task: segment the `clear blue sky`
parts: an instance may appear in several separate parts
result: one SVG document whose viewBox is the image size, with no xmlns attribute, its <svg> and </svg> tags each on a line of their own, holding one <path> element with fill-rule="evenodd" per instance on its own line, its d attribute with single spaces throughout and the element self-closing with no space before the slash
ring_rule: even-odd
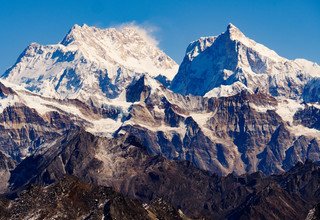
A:
<svg viewBox="0 0 320 220">
<path fill-rule="evenodd" d="M 180 63 L 184 55 L 185 50 L 189 42 L 202 36 L 215 35 L 225 31 L 227 24 L 231 22 L 243 31 L 246 35 L 278 52 L 282 56 L 289 58 L 305 58 L 320 63 L 320 0 L 224 0 L 220 1 L 210 0 L 128 0 L 114 1 L 106 0 L 0 0 L 0 73 L 13 64 L 18 56 L 29 43 L 36 42 L 43 44 L 51 44 L 59 42 L 74 23 L 81 24 L 95 25 L 101 27 L 105 27 L 133 21 L 144 26 L 154 26 L 158 29 L 154 34 L 160 42 L 160 47 L 175 60 Z"/>
</svg>

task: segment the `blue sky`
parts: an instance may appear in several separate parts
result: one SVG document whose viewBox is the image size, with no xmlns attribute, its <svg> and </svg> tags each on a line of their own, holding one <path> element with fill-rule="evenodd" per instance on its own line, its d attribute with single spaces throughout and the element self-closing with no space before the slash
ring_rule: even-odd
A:
<svg viewBox="0 0 320 220">
<path fill-rule="evenodd" d="M 189 42 L 203 36 L 216 35 L 225 31 L 227 24 L 231 22 L 249 37 L 276 51 L 280 55 L 291 59 L 296 58 L 305 58 L 320 63 L 320 0 L 314 0 L 225 0 L 221 1 L 209 0 L 157 0 L 124 0 L 118 1 L 104 0 L 39 0 L 0 0 L 0 73 L 13 64 L 25 47 L 32 42 L 37 42 L 43 44 L 52 44 L 60 41 L 75 23 L 93 25 L 100 27 L 106 27 L 134 21 L 136 24 L 157 30 L 152 34 L 160 41 L 159 47 L 179 63 L 181 62 L 186 48 Z"/>
</svg>

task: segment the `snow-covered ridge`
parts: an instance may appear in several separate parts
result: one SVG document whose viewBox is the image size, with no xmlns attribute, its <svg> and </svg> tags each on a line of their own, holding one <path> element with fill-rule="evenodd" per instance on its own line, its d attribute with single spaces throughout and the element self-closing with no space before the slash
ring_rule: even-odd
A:
<svg viewBox="0 0 320 220">
<path fill-rule="evenodd" d="M 85 124 L 85 129 L 90 132 L 95 134 L 99 134 L 105 136 L 111 136 L 114 131 L 118 129 L 121 125 L 121 118 L 123 114 L 127 114 L 131 103 L 124 103 L 120 101 L 116 103 L 112 102 L 108 103 L 109 108 L 121 110 L 122 113 L 116 118 L 113 119 L 109 118 L 104 118 L 97 114 L 92 111 L 88 111 L 82 108 L 83 107 L 75 102 L 66 100 L 62 100 L 53 98 L 46 98 L 31 92 L 26 89 L 22 87 L 8 82 L 0 79 L 1 84 L 9 88 L 13 89 L 14 94 L 10 94 L 6 97 L 0 100 L 0 114 L 3 113 L 4 109 L 10 106 L 26 106 L 30 108 L 35 110 L 38 114 L 45 118 L 49 112 L 57 112 L 61 114 L 68 115 L 69 118 L 80 124 L 83 123 Z"/>
</svg>

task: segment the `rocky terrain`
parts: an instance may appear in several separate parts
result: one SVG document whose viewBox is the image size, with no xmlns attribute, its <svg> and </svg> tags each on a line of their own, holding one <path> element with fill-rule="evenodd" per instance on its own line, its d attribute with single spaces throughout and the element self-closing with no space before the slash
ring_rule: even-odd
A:
<svg viewBox="0 0 320 220">
<path fill-rule="evenodd" d="M 7 190 L 8 188 L 8 184 L 11 173 L 10 175 L 10 172 L 13 168 L 14 169 L 16 164 L 14 160 L 11 159 L 11 158 L 0 151 L 0 174 L 1 178 L 0 187 L 0 192 L 3 192 Z"/>
<path fill-rule="evenodd" d="M 260 172 L 238 176 L 231 174 L 225 177 L 210 174 L 196 168 L 189 162 L 170 161 L 157 156 L 153 157 L 148 156 L 139 149 L 135 149 L 128 153 L 127 160 L 134 159 L 145 167 L 137 172 L 137 166 L 122 174 L 122 180 L 119 187 L 120 174 L 113 185 L 116 190 L 129 197 L 137 199 L 135 203 L 128 199 L 120 201 L 114 209 L 121 209 L 115 213 L 129 216 L 133 219 L 140 219 L 148 215 L 139 204 L 144 203 L 150 216 L 159 216 L 156 212 L 162 210 L 161 219 L 171 219 L 188 218 L 197 219 L 201 218 L 210 219 L 305 219 L 311 209 L 319 202 L 320 165 L 308 161 L 304 164 L 300 163 L 286 173 L 280 175 L 266 176 Z M 48 174 L 42 178 L 38 177 L 33 182 L 37 187 L 25 186 L 20 194 L 20 190 L 14 190 L 18 197 L 14 200 L 2 199 L 2 208 L 7 211 L 2 213 L 2 217 L 7 215 L 14 216 L 27 216 L 38 214 L 37 220 L 57 213 L 72 214 L 71 216 L 87 216 L 91 215 L 93 219 L 98 219 L 98 215 L 104 210 L 106 198 L 110 199 L 110 192 L 104 187 L 99 187 L 99 193 L 95 194 L 95 187 L 98 175 L 89 174 L 85 177 L 78 172 L 81 165 L 74 160 L 74 170 L 67 170 L 67 174 L 78 175 L 87 184 L 75 182 L 67 183 L 63 174 L 59 178 L 56 174 L 57 180 L 48 187 L 42 186 L 48 184 Z M 70 203 L 74 204 L 78 209 L 68 209 Z M 51 202 L 44 206 L 41 201 L 48 201 L 49 197 Z M 57 174 L 58 166 L 54 168 Z M 93 189 L 93 193 L 86 188 Z M 134 214 L 138 212 L 139 218 Z M 92 171 L 95 167 L 90 167 Z M 46 190 L 40 192 L 36 190 Z M 32 201 L 31 205 L 27 201 Z M 51 166 L 48 170 L 53 169 Z M 39 217 L 41 213 L 43 217 Z M 88 208 L 81 208 L 83 206 Z"/>
<path fill-rule="evenodd" d="M 105 29 L 75 25 L 59 44 L 45 46 L 33 43 L 22 53 L 15 64 L 3 74 L 0 84 L 0 192 L 5 195 L 1 201 L 2 218 L 18 219 L 22 217 L 39 219 L 50 218 L 124 219 L 129 218 L 174 219 L 178 218 L 211 219 L 304 219 L 319 201 L 319 186 L 320 136 L 319 116 L 320 106 L 317 96 L 320 67 L 316 64 L 303 60 L 288 60 L 248 38 L 231 23 L 225 32 L 218 36 L 201 38 L 188 46 L 184 60 L 179 68 L 175 62 L 157 47 L 155 43 L 136 26 Z M 45 206 L 41 207 L 42 200 L 50 200 Z M 69 203 L 75 203 L 75 208 L 70 210 Z M 78 195 L 77 191 L 83 191 L 85 196 Z"/>
<path fill-rule="evenodd" d="M 56 183 L 44 188 L 40 186 L 30 186 L 28 190 L 21 193 L 17 199 L 13 200 L 2 198 L 0 200 L 0 219 L 107 219 L 177 219 L 183 219 L 183 215 L 181 215 L 172 207 L 161 201 L 156 201 L 147 206 L 136 200 L 127 198 L 107 187 L 102 187 L 82 182 L 77 178 L 66 176 Z"/>
</svg>

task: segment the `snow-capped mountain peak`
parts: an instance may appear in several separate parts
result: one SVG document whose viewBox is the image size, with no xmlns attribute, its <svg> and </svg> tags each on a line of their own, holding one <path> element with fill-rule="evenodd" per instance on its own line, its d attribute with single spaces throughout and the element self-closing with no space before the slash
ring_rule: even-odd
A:
<svg viewBox="0 0 320 220">
<path fill-rule="evenodd" d="M 214 96 L 231 96 L 243 90 L 264 92 L 276 96 L 283 96 L 295 99 L 300 99 L 303 94 L 308 94 L 311 92 L 306 92 L 305 85 L 310 83 L 317 86 L 308 86 L 307 89 L 312 87 L 312 91 L 317 91 L 320 89 L 316 80 L 310 80 L 315 77 L 320 77 L 320 67 L 314 63 L 302 60 L 291 60 L 281 57 L 274 51 L 254 41 L 247 37 L 233 24 L 229 24 L 226 31 L 216 37 L 205 37 L 193 42 L 189 45 L 184 59 L 179 69 L 178 73 L 172 81 L 171 89 L 175 92 L 183 94 Z M 317 99 L 313 97 L 312 100 Z"/>
<path fill-rule="evenodd" d="M 104 29 L 90 26 L 84 25 L 74 25 L 69 32 L 59 44 L 53 45 L 41 45 L 34 43 L 30 44 L 20 56 L 15 64 L 1 76 L 8 81 L 22 86 L 34 92 L 47 96 L 58 98 L 78 98 L 94 94 L 103 96 L 109 98 L 116 98 L 126 86 L 131 82 L 132 78 L 144 74 L 154 77 L 161 75 L 171 80 L 177 72 L 178 66 L 173 60 L 157 47 L 156 41 L 143 29 L 134 25 L 129 25 L 120 27 Z"/>
<path fill-rule="evenodd" d="M 229 34 L 232 39 L 233 37 L 234 41 L 235 39 L 244 38 L 245 36 L 236 26 L 231 23 L 229 23 L 227 27 L 227 29 L 225 33 Z"/>
<path fill-rule="evenodd" d="M 128 69 L 134 70 L 137 72 L 146 72 L 153 76 L 161 74 L 171 80 L 176 72 L 178 67 L 176 63 L 162 51 L 157 47 L 156 42 L 144 29 L 134 25 L 128 25 L 120 27 L 103 29 L 89 26 L 85 24 L 81 26 L 75 24 L 60 44 L 71 48 L 76 46 L 89 60 L 98 61 L 101 67 L 108 67 L 108 62 L 120 64 Z"/>
<path fill-rule="evenodd" d="M 227 30 L 222 34 L 225 35 L 232 40 L 238 42 L 251 49 L 254 50 L 261 55 L 269 58 L 270 59 L 277 61 L 284 61 L 285 59 L 277 54 L 276 52 L 270 49 L 259 43 L 258 43 L 251 39 L 245 36 L 245 34 L 238 28 L 234 25 L 230 23 L 227 27 Z"/>
</svg>

